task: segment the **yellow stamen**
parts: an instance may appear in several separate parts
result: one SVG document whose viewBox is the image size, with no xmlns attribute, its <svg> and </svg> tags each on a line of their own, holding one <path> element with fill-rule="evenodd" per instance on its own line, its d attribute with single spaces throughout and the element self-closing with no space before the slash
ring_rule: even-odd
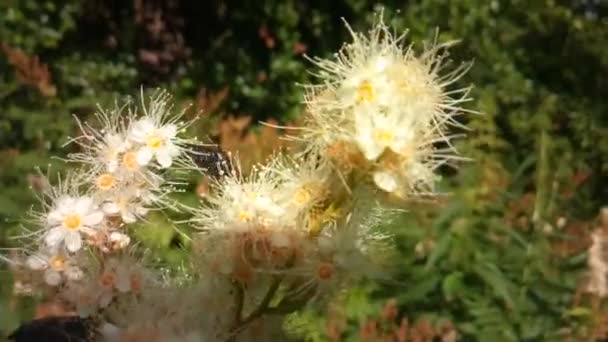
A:
<svg viewBox="0 0 608 342">
<path fill-rule="evenodd" d="M 135 170 L 139 168 L 139 166 L 136 159 L 136 154 L 133 152 L 128 152 L 123 155 L 123 156 L 122 160 L 123 164 L 127 169 L 131 170 Z"/>
<path fill-rule="evenodd" d="M 61 256 L 57 255 L 59 256 L 54 256 L 50 258 L 49 263 L 49 265 L 53 270 L 58 271 L 58 272 L 63 270 L 65 265 L 65 258 Z"/>
<path fill-rule="evenodd" d="M 383 129 L 376 129 L 374 133 L 374 137 L 376 141 L 382 144 L 387 145 L 391 143 L 394 139 L 394 135 L 391 131 Z"/>
<path fill-rule="evenodd" d="M 362 82 L 356 90 L 356 96 L 357 102 L 361 103 L 362 102 L 370 102 L 374 100 L 375 98 L 375 90 L 371 83 L 366 80 Z"/>
<path fill-rule="evenodd" d="M 242 211 L 242 212 L 239 213 L 238 217 L 241 221 L 246 222 L 250 221 L 251 217 L 247 212 Z"/>
<path fill-rule="evenodd" d="M 65 228 L 73 230 L 76 229 L 80 228 L 81 224 L 82 221 L 80 216 L 78 215 L 69 215 L 64 218 L 63 224 Z"/>
<path fill-rule="evenodd" d="M 105 173 L 98 177 L 96 183 L 98 187 L 102 190 L 108 190 L 114 186 L 115 182 L 115 178 L 110 174 Z"/>
<path fill-rule="evenodd" d="M 154 133 L 150 134 L 146 137 L 146 145 L 151 148 L 155 149 L 160 147 L 162 146 L 164 141 L 163 140 L 158 134 Z"/>
<path fill-rule="evenodd" d="M 303 187 L 302 186 L 295 194 L 293 200 L 297 205 L 302 206 L 308 204 L 311 199 L 311 192 L 307 189 Z"/>
</svg>

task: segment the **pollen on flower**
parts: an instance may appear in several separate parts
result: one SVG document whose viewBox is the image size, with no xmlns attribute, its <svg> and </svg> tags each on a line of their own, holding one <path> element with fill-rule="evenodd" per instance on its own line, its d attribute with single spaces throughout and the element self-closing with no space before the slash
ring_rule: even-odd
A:
<svg viewBox="0 0 608 342">
<path fill-rule="evenodd" d="M 133 152 L 126 152 L 122 157 L 122 163 L 128 170 L 133 171 L 139 169 L 139 163 L 138 165 L 136 154 Z"/>
<path fill-rule="evenodd" d="M 303 188 L 298 189 L 295 194 L 294 193 L 293 199 L 296 204 L 300 206 L 304 206 L 310 202 L 312 198 L 312 194 L 310 190 L 305 187 L 301 187 Z"/>
<path fill-rule="evenodd" d="M 54 270 L 58 272 L 60 272 L 64 270 L 66 261 L 65 257 L 64 257 L 60 255 L 54 255 L 56 256 L 52 256 L 49 260 L 49 266 Z"/>
<path fill-rule="evenodd" d="M 395 137 L 394 133 L 392 131 L 385 129 L 383 129 L 379 128 L 375 130 L 374 135 L 375 140 L 382 144 L 387 145 L 391 144 L 393 141 Z"/>
<path fill-rule="evenodd" d="M 372 84 L 367 80 L 365 80 L 361 82 L 361 84 L 357 87 L 356 94 L 357 102 L 360 103 L 368 102 L 372 102 L 375 98 L 375 90 Z"/>
<path fill-rule="evenodd" d="M 244 211 L 241 211 L 238 215 L 238 219 L 242 221 L 243 222 L 249 222 L 251 219 L 251 215 L 248 213 Z"/>
<path fill-rule="evenodd" d="M 151 148 L 154 149 L 160 148 L 163 144 L 164 140 L 157 132 L 153 132 L 149 134 L 146 137 L 145 142 L 146 140 L 146 145 Z"/>
<path fill-rule="evenodd" d="M 73 230 L 79 229 L 81 227 L 82 221 L 81 216 L 76 214 L 72 215 L 66 215 L 63 221 L 63 226 L 68 229 Z"/>
<path fill-rule="evenodd" d="M 112 174 L 106 173 L 99 176 L 96 181 L 97 187 L 101 190 L 106 191 L 110 189 L 114 186 L 116 181 L 114 176 Z"/>
</svg>

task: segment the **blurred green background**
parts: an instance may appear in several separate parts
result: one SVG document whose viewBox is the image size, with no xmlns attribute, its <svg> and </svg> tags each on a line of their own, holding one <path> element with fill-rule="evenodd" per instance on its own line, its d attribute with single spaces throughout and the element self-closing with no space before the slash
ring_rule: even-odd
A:
<svg viewBox="0 0 608 342">
<path fill-rule="evenodd" d="M 141 86 L 166 88 L 175 95 L 178 108 L 192 102 L 191 116 L 198 110 L 206 111 L 193 133 L 221 143 L 222 147 L 253 151 L 258 160 L 279 144 L 276 131 L 255 127 L 257 120 L 294 121 L 301 111 L 302 89 L 296 84 L 310 80 L 310 66 L 302 54 L 328 57 L 350 38 L 340 18 L 345 17 L 356 30 L 370 29 L 376 11 L 383 7 L 385 20 L 398 31 L 410 28 L 409 41 L 431 40 L 438 28 L 440 41 L 458 39 L 462 42 L 451 50 L 455 62 L 474 60 L 474 68 L 456 86 L 474 85 L 470 107 L 484 113 L 463 118 L 472 131 L 458 145 L 463 154 L 474 159 L 456 171 L 445 170 L 441 188 L 453 194 L 436 205 L 418 205 L 387 228 L 394 232 L 399 254 L 391 268 L 392 281 L 364 283 L 343 294 L 328 309 L 318 308 L 290 318 L 288 326 L 295 340 L 379 340 L 381 334 L 408 336 L 403 341 L 451 340 L 457 334 L 462 341 L 586 341 L 608 339 L 608 314 L 603 299 L 584 294 L 590 231 L 601 228 L 600 209 L 608 204 L 608 3 L 602 0 L 433 0 L 376 2 L 365 0 L 306 1 L 68 0 L 2 0 L 0 4 L 0 244 L 7 248 L 25 213 L 35 202 L 34 190 L 41 185 L 34 167 L 60 171 L 66 166 L 49 156 L 63 156 L 74 147 L 61 147 L 77 130 L 72 114 L 86 120 L 98 104 L 107 107 L 126 95 L 137 95 Z M 0 337 L 34 313 L 34 301 L 14 297 L 10 272 L 0 269 Z M 158 252 L 167 262 L 180 263 L 182 242 L 167 225 L 160 224 L 141 236 L 145 246 Z M 196 182 L 183 199 L 195 202 Z M 400 325 L 404 317 L 410 324 Z"/>
</svg>

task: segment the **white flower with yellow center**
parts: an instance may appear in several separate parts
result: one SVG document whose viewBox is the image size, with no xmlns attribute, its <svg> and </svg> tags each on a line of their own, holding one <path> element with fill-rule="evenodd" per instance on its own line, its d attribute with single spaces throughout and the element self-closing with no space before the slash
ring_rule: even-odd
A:
<svg viewBox="0 0 608 342">
<path fill-rule="evenodd" d="M 387 148 L 398 154 L 404 155 L 414 142 L 416 137 L 415 132 L 416 127 L 407 118 L 409 117 L 401 118 L 399 113 L 370 110 L 363 110 L 355 112 L 355 133 L 354 138 L 359 148 L 367 160 L 373 161 L 377 159 Z"/>
<path fill-rule="evenodd" d="M 180 150 L 174 142 L 177 134 L 177 126 L 173 124 L 160 125 L 149 118 L 144 117 L 133 124 L 130 131 L 130 139 L 141 145 L 137 150 L 136 159 L 139 165 L 145 166 L 154 158 L 162 168 L 167 168 L 171 166 L 174 158 L 180 154 Z"/>
<path fill-rule="evenodd" d="M 366 64 L 352 70 L 344 80 L 343 79 L 336 91 L 341 108 L 345 108 L 353 106 L 363 106 L 372 104 L 381 105 L 389 105 L 396 95 L 393 90 L 390 75 L 387 71 L 394 62 L 394 57 L 381 55 L 374 57 Z"/>
<path fill-rule="evenodd" d="M 228 222 L 232 222 L 235 226 L 240 226 L 252 224 L 271 225 L 283 214 L 284 210 L 272 199 L 272 192 L 267 192 L 260 188 L 257 188 L 251 184 L 243 183 L 245 184 L 231 184 L 226 186 L 224 194 L 227 201 L 229 202 L 224 209 L 224 216 Z"/>
<path fill-rule="evenodd" d="M 292 158 L 280 156 L 275 157 L 266 167 L 269 172 L 276 174 L 279 181 L 279 190 L 277 196 L 281 206 L 285 208 L 285 220 L 295 220 L 321 202 L 326 199 L 329 191 L 327 182 L 331 173 L 331 168 L 318 155 L 313 153 L 304 157 L 296 158 Z"/>
<path fill-rule="evenodd" d="M 124 223 L 133 223 L 137 221 L 148 213 L 148 209 L 144 205 L 143 199 L 138 196 L 138 191 L 135 189 L 125 188 L 127 189 L 118 189 L 109 196 L 106 199 L 101 206 L 102 211 L 109 216 L 120 216 Z"/>
<path fill-rule="evenodd" d="M 199 228 L 205 230 L 213 229 L 224 230 L 235 230 L 240 231 L 262 226 L 278 228 L 282 226 L 285 212 L 285 208 L 281 206 L 279 195 L 277 176 L 267 171 L 254 168 L 249 177 L 243 178 L 234 174 L 230 174 L 213 183 L 210 193 L 206 198 L 206 204 L 201 208 L 197 210 L 192 221 L 196 223 Z"/>
<path fill-rule="evenodd" d="M 81 270 L 76 266 L 74 261 L 67 256 L 61 253 L 53 253 L 49 251 L 42 251 L 29 257 L 26 262 L 27 266 L 31 269 L 37 271 L 44 271 L 44 279 L 47 284 L 51 286 L 58 286 L 64 279 L 64 278 L 70 281 L 76 281 L 81 279 L 83 274 Z"/>
<path fill-rule="evenodd" d="M 87 196 L 75 197 L 63 196 L 57 200 L 57 202 L 53 209 L 47 214 L 47 224 L 49 229 L 45 236 L 45 241 L 48 247 L 53 248 L 57 248 L 63 244 L 71 252 L 75 252 L 82 248 L 82 233 L 89 234 L 94 233 L 94 228 L 102 222 L 104 218 L 103 212 L 98 209 L 92 198 Z"/>
</svg>

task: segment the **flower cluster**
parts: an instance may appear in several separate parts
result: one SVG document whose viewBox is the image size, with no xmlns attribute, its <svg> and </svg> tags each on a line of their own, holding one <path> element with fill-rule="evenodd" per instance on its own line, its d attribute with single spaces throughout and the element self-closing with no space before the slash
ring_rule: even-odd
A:
<svg viewBox="0 0 608 342">
<path fill-rule="evenodd" d="M 442 53 L 449 44 L 435 44 L 417 56 L 412 46 L 403 44 L 405 36 L 394 36 L 380 18 L 378 25 L 367 35 L 351 31 L 353 42 L 344 46 L 333 60 L 315 58 L 311 60 L 322 70 L 315 74 L 322 80 L 321 84 L 308 86 L 306 97 L 308 112 L 307 125 L 301 129 L 305 132 L 298 138 L 309 143 L 309 150 L 314 150 L 331 160 L 334 165 L 344 173 L 354 169 L 368 174 L 378 188 L 384 191 L 401 197 L 423 194 L 432 194 L 436 176 L 434 172 L 440 165 L 457 158 L 446 131 L 449 126 L 460 126 L 454 117 L 461 112 L 460 103 L 467 101 L 468 89 L 447 90 L 448 86 L 455 82 L 468 69 L 467 64 L 443 75 L 446 53 Z"/>
<path fill-rule="evenodd" d="M 135 260 L 129 256 L 131 240 L 126 225 L 143 220 L 150 209 L 162 209 L 171 205 L 167 195 L 175 189 L 176 181 L 167 178 L 165 170 L 169 167 L 180 170 L 194 167 L 188 149 L 195 142 L 179 137 L 189 123 L 181 120 L 182 114 L 174 114 L 168 103 L 168 95 L 164 92 L 157 92 L 145 104 L 142 94 L 143 113 L 139 114 L 133 110 L 120 107 L 107 111 L 101 110 L 95 114 L 99 125 L 78 122 L 83 134 L 70 140 L 78 144 L 80 151 L 68 156 L 67 162 L 78 163 L 81 167 L 60 180 L 56 186 L 48 186 L 41 197 L 43 209 L 33 215 L 38 229 L 33 233 L 36 250 L 26 257 L 23 264 L 26 268 L 39 273 L 44 284 L 53 287 L 85 317 L 108 306 L 119 293 L 140 293 L 144 282 Z"/>
<path fill-rule="evenodd" d="M 266 164 L 254 166 L 249 174 L 242 174 L 237 158 L 226 157 L 222 151 L 200 158 L 196 141 L 180 137 L 190 123 L 183 120 L 184 113 L 174 113 L 165 92 L 156 93 L 136 111 L 127 106 L 95 114 L 102 127 L 78 122 L 82 134 L 72 140 L 80 149 L 66 159 L 82 167 L 45 192 L 42 211 L 36 214 L 36 250 L 22 262 L 81 316 L 94 318 L 99 338 L 106 341 L 237 341 L 237 337 L 264 340 L 280 339 L 281 317 L 364 276 L 383 277 L 378 266 L 390 250 L 390 237 L 378 230 L 397 210 L 386 208 L 376 189 L 368 186 L 372 181 L 378 189 L 400 197 L 434 193 L 435 168 L 456 158 L 447 130 L 455 125 L 460 103 L 467 100 L 466 89 L 450 91 L 446 88 L 463 74 L 465 66 L 441 76 L 445 55 L 439 53 L 445 46 L 436 44 L 419 56 L 401 43 L 404 37 L 394 37 L 381 20 L 368 36 L 352 32 L 354 40 L 337 54 L 337 61 L 314 59 L 323 84 L 308 87 L 305 97 L 309 115 L 298 139 L 306 143 L 294 157 L 276 153 Z M 126 226 L 144 220 L 149 211 L 176 207 L 168 197 L 179 183 L 169 178 L 179 171 L 196 170 L 207 174 L 211 183 L 199 208 L 188 208 L 193 216 L 188 221 L 197 231 L 191 236 L 193 257 L 178 273 L 145 266 Z M 197 163 L 212 163 L 210 171 Z"/>
</svg>

